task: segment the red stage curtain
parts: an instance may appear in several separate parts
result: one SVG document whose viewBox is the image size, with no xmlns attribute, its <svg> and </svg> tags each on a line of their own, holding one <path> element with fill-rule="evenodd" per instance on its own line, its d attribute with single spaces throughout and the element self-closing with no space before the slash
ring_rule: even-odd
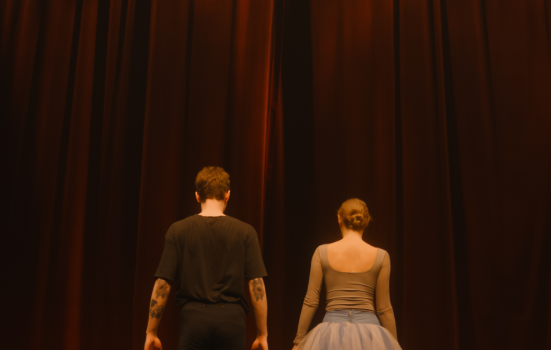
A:
<svg viewBox="0 0 551 350">
<path fill-rule="evenodd" d="M 163 247 L 163 238 L 170 223 L 197 212 L 198 205 L 193 198 L 195 174 L 204 166 L 214 164 L 224 166 L 232 176 L 232 204 L 228 213 L 254 225 L 262 236 L 265 190 L 268 171 L 268 139 L 273 69 L 273 1 L 229 1 L 92 1 L 10 2 L 3 4 L 2 50 L 3 110 L 9 118 L 9 179 L 5 184 L 9 200 L 13 245 L 10 249 L 26 254 L 16 258 L 21 271 L 13 272 L 15 280 L 25 285 L 25 302 L 17 313 L 22 326 L 16 328 L 16 347 L 82 349 L 143 347 L 153 275 Z M 176 348 L 178 315 L 172 297 L 159 334 L 166 348 Z"/>
<path fill-rule="evenodd" d="M 389 251 L 392 263 L 391 293 L 403 349 L 549 349 L 551 258 L 551 8 L 549 1 L 527 1 L 299 0 L 75 1 L 5 0 L 0 7 L 0 101 L 3 177 L 0 190 L 6 207 L 2 212 L 5 230 L 2 259 L 7 272 L 4 290 L 6 346 L 25 349 L 143 348 L 149 298 L 165 232 L 171 223 L 199 211 L 193 195 L 195 174 L 205 165 L 221 165 L 231 174 L 232 192 L 228 214 L 252 224 L 259 234 L 269 275 L 266 281 L 269 304 L 269 339 L 272 349 L 290 349 L 307 284 L 310 257 L 318 245 L 339 239 L 336 211 L 343 200 L 354 196 L 366 200 L 374 218 L 364 239 Z M 178 314 L 172 295 L 159 332 L 166 349 L 177 348 Z M 248 347 L 254 336 L 254 323 L 248 318 Z M 323 317 L 323 296 L 313 327 Z"/>
</svg>

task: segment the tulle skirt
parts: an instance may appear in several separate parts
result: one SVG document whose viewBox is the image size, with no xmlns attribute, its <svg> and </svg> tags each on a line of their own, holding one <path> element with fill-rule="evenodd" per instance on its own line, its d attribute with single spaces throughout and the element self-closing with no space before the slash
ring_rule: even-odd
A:
<svg viewBox="0 0 551 350">
<path fill-rule="evenodd" d="M 400 345 L 390 333 L 385 328 L 381 327 L 375 314 L 370 312 L 365 312 L 354 310 L 338 310 L 327 312 L 323 322 L 310 331 L 302 340 L 298 346 L 298 350 L 396 350 L 401 350 Z"/>
</svg>

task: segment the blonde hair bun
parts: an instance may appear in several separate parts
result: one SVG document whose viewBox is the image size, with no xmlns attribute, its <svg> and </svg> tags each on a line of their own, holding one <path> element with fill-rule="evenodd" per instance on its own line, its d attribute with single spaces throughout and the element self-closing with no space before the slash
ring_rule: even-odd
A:
<svg viewBox="0 0 551 350">
<path fill-rule="evenodd" d="M 355 231 L 363 231 L 367 227 L 369 223 L 372 219 L 369 213 L 369 211 L 366 205 L 362 200 L 355 198 L 345 201 L 338 210 L 338 214 L 341 218 L 345 227 L 346 227 Z"/>
</svg>

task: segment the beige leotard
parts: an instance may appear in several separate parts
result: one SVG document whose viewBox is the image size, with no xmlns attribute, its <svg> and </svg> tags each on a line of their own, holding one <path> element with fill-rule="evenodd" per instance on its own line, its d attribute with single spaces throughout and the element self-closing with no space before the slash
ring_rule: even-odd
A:
<svg viewBox="0 0 551 350">
<path fill-rule="evenodd" d="M 385 250 L 378 248 L 375 260 L 371 268 L 363 272 L 342 272 L 334 270 L 330 265 L 327 256 L 327 244 L 317 247 L 312 259 L 308 289 L 303 305 L 296 337 L 293 343 L 298 344 L 306 334 L 319 303 L 319 297 L 322 280 L 325 279 L 326 295 L 326 311 L 337 310 L 357 310 L 376 313 L 382 326 L 389 330 L 392 335 L 397 339 L 395 321 L 389 293 L 390 263 L 389 255 Z"/>
</svg>

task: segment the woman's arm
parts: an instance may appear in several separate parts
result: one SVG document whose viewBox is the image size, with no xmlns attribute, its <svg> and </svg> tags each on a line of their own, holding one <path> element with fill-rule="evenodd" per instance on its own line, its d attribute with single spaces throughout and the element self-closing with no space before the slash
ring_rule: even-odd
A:
<svg viewBox="0 0 551 350">
<path fill-rule="evenodd" d="M 389 331 L 397 341 L 397 333 L 395 319 L 390 299 L 389 287 L 390 273 L 390 259 L 388 254 L 386 252 L 377 281 L 376 290 L 376 308 L 378 317 L 381 325 Z"/>
<path fill-rule="evenodd" d="M 311 268 L 308 288 L 301 313 L 296 338 L 295 336 L 294 344 L 298 344 L 306 334 L 310 326 L 313 317 L 317 309 L 319 302 L 319 297 L 323 275 L 321 264 L 319 246 L 314 253 L 311 263 Z"/>
</svg>

